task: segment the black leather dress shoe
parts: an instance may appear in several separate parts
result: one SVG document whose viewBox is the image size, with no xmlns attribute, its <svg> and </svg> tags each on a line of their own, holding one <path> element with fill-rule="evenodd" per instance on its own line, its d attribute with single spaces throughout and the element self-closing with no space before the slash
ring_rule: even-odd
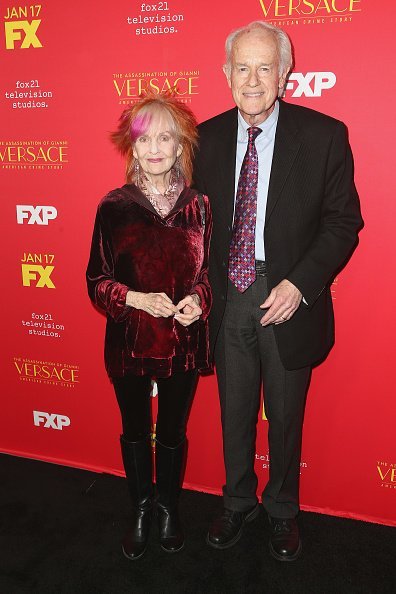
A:
<svg viewBox="0 0 396 594">
<path fill-rule="evenodd" d="M 252 521 L 258 516 L 260 509 L 258 503 L 254 507 L 244 512 L 236 511 L 224 508 L 221 516 L 215 519 L 209 530 L 207 537 L 207 543 L 211 546 L 218 549 L 226 549 L 231 547 L 238 542 L 241 537 L 245 523 Z"/>
<path fill-rule="evenodd" d="M 296 519 L 286 519 L 269 517 L 271 529 L 271 536 L 269 546 L 271 555 L 276 559 L 280 561 L 294 561 L 300 556 L 302 549 L 302 544 L 299 535 L 298 525 Z"/>
</svg>

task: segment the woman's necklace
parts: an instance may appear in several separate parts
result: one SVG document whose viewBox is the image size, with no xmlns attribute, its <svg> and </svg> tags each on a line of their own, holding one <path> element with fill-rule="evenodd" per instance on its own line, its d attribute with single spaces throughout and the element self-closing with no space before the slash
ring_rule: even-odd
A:
<svg viewBox="0 0 396 594">
<path fill-rule="evenodd" d="M 148 199 L 152 205 L 161 217 L 165 217 L 173 208 L 184 186 L 184 182 L 180 179 L 180 175 L 173 168 L 170 173 L 170 181 L 168 187 L 163 194 L 155 187 L 144 173 L 140 171 L 137 182 L 138 186 Z"/>
</svg>

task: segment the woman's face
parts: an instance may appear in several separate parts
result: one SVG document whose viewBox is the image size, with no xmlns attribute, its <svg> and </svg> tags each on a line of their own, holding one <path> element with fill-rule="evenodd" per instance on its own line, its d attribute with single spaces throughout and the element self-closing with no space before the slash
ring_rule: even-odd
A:
<svg viewBox="0 0 396 594">
<path fill-rule="evenodd" d="M 137 137 L 133 149 L 133 155 L 138 161 L 141 168 L 150 180 L 154 181 L 165 180 L 165 178 L 175 163 L 177 158 L 182 153 L 182 147 L 175 136 L 173 129 L 171 116 L 165 111 L 161 111 L 153 114 L 148 130 L 143 134 Z"/>
</svg>

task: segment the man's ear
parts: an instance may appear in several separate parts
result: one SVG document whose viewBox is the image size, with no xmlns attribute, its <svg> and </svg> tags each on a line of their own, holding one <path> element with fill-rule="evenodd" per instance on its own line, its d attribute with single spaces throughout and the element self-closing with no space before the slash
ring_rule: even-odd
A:
<svg viewBox="0 0 396 594">
<path fill-rule="evenodd" d="M 279 89 L 283 89 L 285 86 L 287 79 L 288 76 L 290 72 L 290 67 L 280 75 L 278 85 Z"/>
<path fill-rule="evenodd" d="M 224 64 L 223 67 L 223 71 L 226 77 L 229 87 L 231 87 L 231 65 L 228 64 Z"/>
</svg>

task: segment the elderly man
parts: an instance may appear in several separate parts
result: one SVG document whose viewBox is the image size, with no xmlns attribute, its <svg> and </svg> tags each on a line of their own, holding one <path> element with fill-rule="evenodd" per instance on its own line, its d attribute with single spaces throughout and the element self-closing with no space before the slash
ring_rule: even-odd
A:
<svg viewBox="0 0 396 594">
<path fill-rule="evenodd" d="M 211 348 L 216 365 L 221 405 L 226 481 L 223 491 L 224 510 L 210 528 L 207 541 L 213 548 L 224 549 L 232 546 L 240 539 L 245 524 L 258 516 L 259 508 L 256 494 L 257 480 L 254 470 L 256 428 L 260 397 L 260 377 L 263 383 L 268 429 L 270 464 L 269 480 L 262 495 L 262 504 L 268 514 L 271 532 L 270 552 L 278 561 L 296 560 L 302 551 L 296 517 L 299 510 L 299 480 L 302 430 L 305 400 L 312 366 L 325 358 L 334 343 L 334 324 L 330 285 L 335 274 L 346 262 L 357 243 L 357 233 L 362 224 L 358 198 L 353 180 L 353 163 L 345 126 L 339 121 L 309 109 L 288 104 L 279 99 L 292 65 L 291 45 L 287 33 L 264 22 L 255 22 L 232 33 L 227 39 L 225 73 L 236 107 L 199 125 L 200 148 L 196 158 L 194 179 L 196 187 L 210 197 L 213 211 L 213 231 L 210 264 L 210 274 L 214 300 L 210 322 Z"/>
</svg>

